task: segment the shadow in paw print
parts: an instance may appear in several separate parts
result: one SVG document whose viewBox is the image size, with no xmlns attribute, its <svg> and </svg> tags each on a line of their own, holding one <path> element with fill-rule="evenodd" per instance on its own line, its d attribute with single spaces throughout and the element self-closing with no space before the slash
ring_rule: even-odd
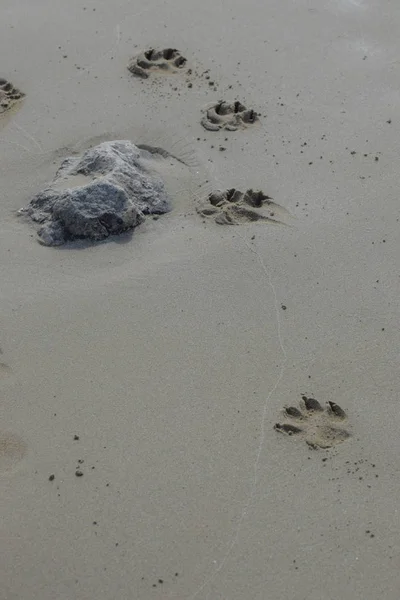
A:
<svg viewBox="0 0 400 600">
<path fill-rule="evenodd" d="M 286 407 L 283 412 L 287 420 L 282 423 L 276 423 L 274 429 L 278 432 L 304 440 L 309 446 L 315 449 L 320 448 L 329 448 L 342 442 L 349 438 L 351 434 L 346 426 L 347 416 L 344 410 L 335 402 L 329 401 L 325 409 L 316 399 L 302 395 L 302 401 L 300 404 L 300 409 L 292 406 Z"/>
<path fill-rule="evenodd" d="M 0 78 L 0 129 L 3 129 L 7 124 L 15 113 L 20 107 L 25 96 L 25 94 L 13 86 L 13 84 L 4 78 Z"/>
<path fill-rule="evenodd" d="M 245 192 L 232 188 L 223 192 L 219 191 L 210 194 L 207 199 L 199 209 L 199 213 L 204 216 L 213 216 L 217 224 L 226 225 L 236 225 L 260 221 L 267 223 L 284 224 L 280 219 L 289 213 L 282 207 L 261 191 L 254 191 L 250 188 Z"/>
<path fill-rule="evenodd" d="M 170 48 L 160 50 L 152 49 L 147 50 L 132 58 L 128 65 L 128 70 L 133 74 L 143 78 L 148 78 L 151 72 L 168 73 L 173 73 L 183 68 L 187 62 L 187 59 L 182 56 L 179 50 Z"/>
<path fill-rule="evenodd" d="M 10 109 L 17 101 L 23 99 L 24 95 L 21 91 L 14 87 L 12 83 L 7 80 L 3 78 L 0 78 L 0 115 Z"/>
<path fill-rule="evenodd" d="M 248 109 L 238 101 L 231 103 L 223 101 L 219 101 L 206 109 L 204 117 L 201 120 L 201 125 L 206 129 L 210 131 L 217 131 L 224 129 L 231 131 L 235 131 L 240 128 L 244 128 L 255 123 L 258 119 L 257 114 L 254 110 Z"/>
</svg>

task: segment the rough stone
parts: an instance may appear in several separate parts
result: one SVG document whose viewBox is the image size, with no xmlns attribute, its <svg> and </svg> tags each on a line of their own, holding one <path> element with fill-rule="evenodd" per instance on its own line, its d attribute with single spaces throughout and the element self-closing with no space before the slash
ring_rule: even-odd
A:
<svg viewBox="0 0 400 600">
<path fill-rule="evenodd" d="M 53 182 L 34 197 L 26 208 L 21 209 L 20 214 L 27 214 L 33 221 L 41 224 L 38 234 L 40 243 L 50 246 L 61 245 L 68 241 L 76 239 L 85 239 L 97 241 L 132 229 L 141 223 L 148 214 L 163 214 L 170 210 L 170 202 L 162 180 L 153 170 L 149 170 L 149 152 L 136 146 L 129 141 L 113 141 L 103 143 L 86 151 L 82 156 L 68 158 L 64 160 Z M 147 158 L 145 167 L 143 158 Z"/>
</svg>

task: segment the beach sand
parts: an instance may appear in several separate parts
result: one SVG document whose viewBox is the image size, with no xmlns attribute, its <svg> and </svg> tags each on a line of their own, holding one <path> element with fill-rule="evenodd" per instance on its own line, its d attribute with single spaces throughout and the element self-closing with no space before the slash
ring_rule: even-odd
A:
<svg viewBox="0 0 400 600">
<path fill-rule="evenodd" d="M 398 600 L 400 587 L 399 454 L 399 212 L 398 146 L 400 136 L 398 6 L 394 0 L 259 1 L 144 3 L 71 0 L 3 0 L 0 12 L 0 74 L 26 95 L 16 107 L 0 116 L 0 348 L 1 599 L 8 600 L 97 600 L 166 598 L 180 600 Z M 38 243 L 34 226 L 15 215 L 54 175 L 63 158 L 105 139 L 126 139 L 160 146 L 188 163 L 172 182 L 174 210 L 157 220 L 149 219 L 133 233 L 104 243 L 47 248 Z M 265 223 L 222 226 L 196 213 L 197 202 L 212 189 L 260 189 L 292 215 L 284 225 Z M 328 449 L 313 449 L 300 435 L 286 436 L 273 429 L 285 406 L 300 407 L 302 395 L 339 404 L 348 414 L 343 426 L 350 437 Z M 204 107 L 220 100 L 239 101 L 260 114 L 258 123 L 237 131 L 207 132 L 200 123 Z M 182 71 L 135 78 L 126 68 L 131 57 L 148 48 L 179 48 L 188 63 Z"/>
</svg>

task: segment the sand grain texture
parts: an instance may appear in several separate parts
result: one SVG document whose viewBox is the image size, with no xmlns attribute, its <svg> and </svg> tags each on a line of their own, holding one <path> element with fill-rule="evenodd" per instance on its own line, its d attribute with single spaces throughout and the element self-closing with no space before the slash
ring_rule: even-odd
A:
<svg viewBox="0 0 400 600">
<path fill-rule="evenodd" d="M 0 132 L 1 229 L 0 242 L 0 343 L 4 367 L 0 371 L 1 450 L 2 520 L 1 598 L 16 600 L 109 600 L 117 598 L 197 600 L 218 599 L 397 600 L 399 593 L 399 414 L 398 403 L 399 294 L 398 147 L 400 115 L 397 92 L 400 18 L 396 2 L 321 0 L 317 2 L 229 2 L 218 12 L 213 1 L 144 4 L 47 0 L 41 2 L 2 0 L 0 24 L 1 73 L 27 95 L 16 111 L 9 111 Z M 176 199 L 171 211 L 157 220 L 147 219 L 135 232 L 108 243 L 45 248 L 15 213 L 50 181 L 62 159 L 113 138 L 158 146 L 179 158 L 197 155 L 188 170 L 185 161 L 158 165 Z M 293 217 L 291 227 L 252 223 L 224 228 L 197 213 L 197 202 L 213 191 L 261 189 Z M 285 406 L 298 408 L 302 396 L 344 408 L 351 437 L 329 449 L 317 448 L 273 430 Z M 220 98 L 237 99 L 261 114 L 257 125 L 234 131 L 206 131 L 200 124 L 201 109 Z M 133 77 L 126 68 L 131 57 L 149 48 L 178 48 L 190 66 L 168 76 Z"/>
</svg>

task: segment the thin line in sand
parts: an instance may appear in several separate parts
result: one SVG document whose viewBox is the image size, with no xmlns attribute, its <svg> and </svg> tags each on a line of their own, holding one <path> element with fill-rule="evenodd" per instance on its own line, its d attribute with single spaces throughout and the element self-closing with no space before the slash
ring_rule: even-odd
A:
<svg viewBox="0 0 400 600">
<path fill-rule="evenodd" d="M 265 425 L 268 405 L 269 401 L 281 382 L 287 363 L 287 354 L 283 342 L 281 331 L 281 324 L 278 299 L 275 287 L 272 281 L 271 275 L 264 261 L 259 253 L 246 239 L 241 233 L 235 230 L 249 251 L 254 254 L 266 278 L 268 285 L 273 292 L 277 326 L 277 333 L 279 342 L 283 357 L 283 361 L 277 378 L 266 398 L 263 407 L 261 419 L 260 436 L 256 455 L 253 467 L 253 478 L 249 488 L 247 500 L 241 512 L 240 518 L 232 539 L 225 554 L 220 563 L 215 569 L 212 575 L 205 580 L 197 590 L 191 595 L 189 600 L 194 600 L 208 585 L 212 583 L 225 566 L 234 548 L 238 543 L 241 529 L 246 516 L 255 496 L 258 482 L 258 473 L 261 456 L 264 446 L 266 430 Z M 79 77 L 82 71 L 89 71 L 108 55 L 112 53 L 120 44 L 122 37 L 121 25 L 125 20 L 125 18 L 110 28 L 115 32 L 115 38 L 109 50 L 106 51 L 92 63 L 82 67 L 80 72 L 64 79 L 61 83 L 65 83 Z M 40 152 L 31 152 L 25 147 L 21 145 L 22 148 L 32 154 L 49 155 L 54 151 L 44 151 L 41 142 L 14 121 L 10 124 L 22 133 L 32 142 Z M 129 17 L 139 16 L 151 10 L 150 6 L 140 11 L 129 14 Z"/>
<path fill-rule="evenodd" d="M 194 600 L 208 585 L 212 583 L 225 566 L 235 546 L 237 545 L 242 525 L 255 496 L 258 482 L 258 476 L 259 466 L 265 440 L 265 424 L 269 400 L 277 389 L 282 379 L 287 363 L 287 353 L 284 346 L 281 330 L 281 323 L 278 299 L 276 289 L 272 281 L 271 274 L 259 252 L 252 246 L 240 232 L 237 232 L 239 236 L 249 251 L 255 255 L 266 278 L 268 285 L 272 290 L 274 297 L 274 302 L 277 326 L 277 334 L 283 357 L 283 361 L 278 376 L 265 401 L 261 419 L 260 436 L 255 461 L 253 467 L 253 480 L 250 486 L 247 500 L 242 510 L 236 530 L 225 554 L 220 563 L 215 569 L 212 575 L 206 579 L 196 591 L 190 596 L 188 600 Z"/>
</svg>

